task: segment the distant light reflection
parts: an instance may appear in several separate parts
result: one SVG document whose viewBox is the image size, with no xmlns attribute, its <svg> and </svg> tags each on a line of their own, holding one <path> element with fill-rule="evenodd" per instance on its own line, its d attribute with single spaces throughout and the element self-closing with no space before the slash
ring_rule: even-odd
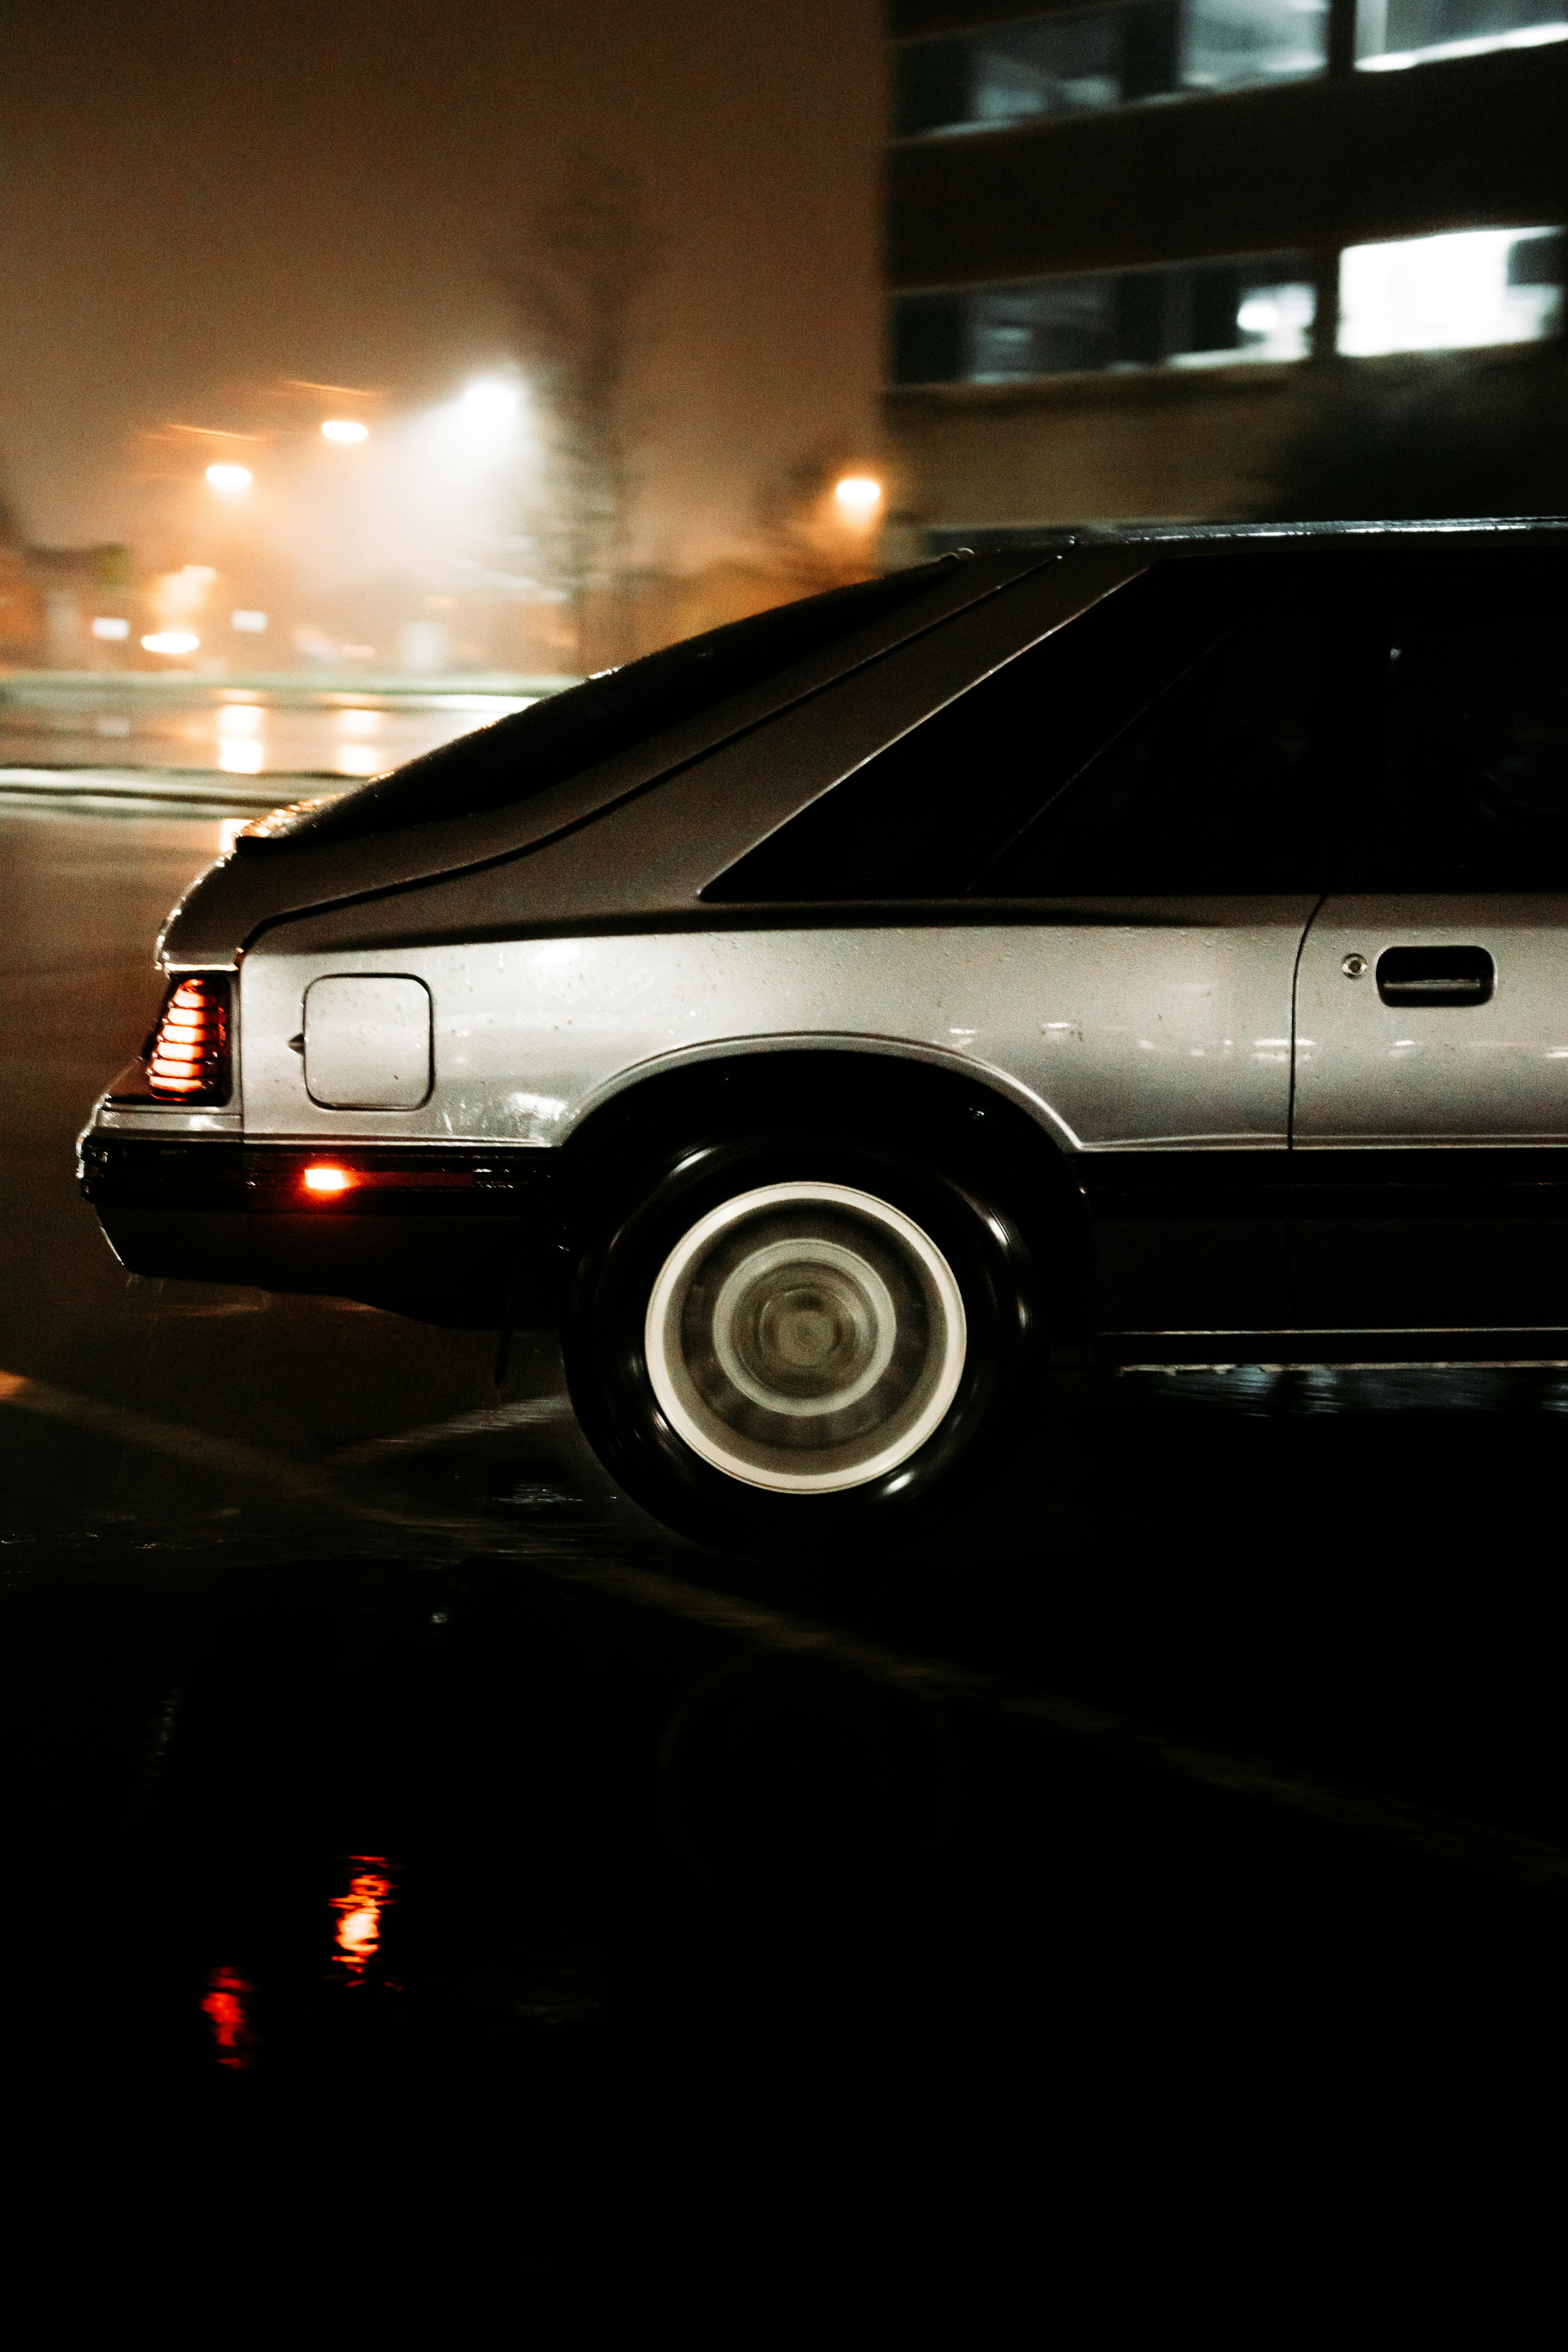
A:
<svg viewBox="0 0 1568 2352">
<path fill-rule="evenodd" d="M 384 759 L 373 744 L 339 743 L 334 749 L 333 766 L 335 772 L 347 776 L 367 778 L 377 774 L 385 764 Z"/>
<path fill-rule="evenodd" d="M 255 704 L 230 703 L 219 708 L 216 717 L 218 740 L 218 765 L 222 772 L 237 774 L 256 774 L 262 772 L 265 762 L 265 750 L 261 738 L 265 725 L 265 711 Z"/>
<path fill-rule="evenodd" d="M 252 2064 L 257 2038 L 251 2025 L 247 2002 L 255 1994 L 256 1987 L 229 1967 L 217 1967 L 210 1972 L 201 2005 L 212 2032 L 219 2064 L 233 2071 L 245 2071 Z"/>
<path fill-rule="evenodd" d="M 394 1899 L 394 1881 L 386 1858 L 374 1854 L 348 1857 L 353 1873 L 346 1894 L 332 1898 L 332 1907 L 337 1915 L 334 1961 L 348 1970 L 351 1981 L 362 1981 L 368 1965 L 379 1952 L 384 1911 Z"/>
</svg>

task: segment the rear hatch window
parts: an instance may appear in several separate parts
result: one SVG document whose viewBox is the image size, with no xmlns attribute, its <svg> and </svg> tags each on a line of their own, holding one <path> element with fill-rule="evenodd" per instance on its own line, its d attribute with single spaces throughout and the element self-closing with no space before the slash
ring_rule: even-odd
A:
<svg viewBox="0 0 1568 2352">
<path fill-rule="evenodd" d="M 948 573 L 957 558 L 944 557 L 916 569 L 805 599 L 705 633 L 605 673 L 439 748 L 309 815 L 266 846 L 271 848 L 369 837 L 426 822 L 481 814 L 525 801 L 830 647 L 921 597 Z"/>
</svg>

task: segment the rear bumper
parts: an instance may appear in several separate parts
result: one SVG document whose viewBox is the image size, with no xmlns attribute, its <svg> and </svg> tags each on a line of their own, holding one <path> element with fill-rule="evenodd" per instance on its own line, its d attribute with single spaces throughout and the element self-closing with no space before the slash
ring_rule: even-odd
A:
<svg viewBox="0 0 1568 2352">
<path fill-rule="evenodd" d="M 119 1259 L 135 1274 L 343 1297 L 448 1327 L 478 1328 L 548 1324 L 558 1312 L 567 1255 L 561 1212 L 559 1156 L 554 1150 L 360 1145 L 331 1150 L 245 1143 L 229 1137 L 170 1139 L 89 1132 L 80 1146 L 80 1184 Z M 329 1160 L 353 1180 L 343 1193 L 318 1200 L 303 1187 L 304 1168 Z"/>
</svg>

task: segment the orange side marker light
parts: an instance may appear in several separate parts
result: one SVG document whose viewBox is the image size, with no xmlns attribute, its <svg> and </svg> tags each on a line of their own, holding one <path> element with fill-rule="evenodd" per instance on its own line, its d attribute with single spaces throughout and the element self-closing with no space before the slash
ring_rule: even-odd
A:
<svg viewBox="0 0 1568 2352">
<path fill-rule="evenodd" d="M 349 1171 L 339 1166 L 322 1164 L 308 1167 L 303 1172 L 303 1182 L 307 1191 L 318 1196 L 325 1197 L 342 1193 L 352 1188 L 356 1180 Z"/>
</svg>

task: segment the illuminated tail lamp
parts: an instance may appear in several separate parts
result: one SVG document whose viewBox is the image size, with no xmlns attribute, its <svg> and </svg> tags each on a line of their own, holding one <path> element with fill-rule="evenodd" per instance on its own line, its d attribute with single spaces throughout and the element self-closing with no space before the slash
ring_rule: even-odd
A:
<svg viewBox="0 0 1568 2352">
<path fill-rule="evenodd" d="M 228 1100 L 231 1080 L 228 981 L 224 975 L 201 975 L 182 979 L 169 993 L 149 1046 L 146 1062 L 149 1088 L 154 1099 L 195 1105 L 221 1104 Z"/>
<path fill-rule="evenodd" d="M 303 1172 L 302 1181 L 306 1191 L 314 1196 L 324 1199 L 339 1195 L 353 1188 L 357 1180 L 350 1171 L 338 1165 L 319 1164 L 307 1167 Z"/>
</svg>

